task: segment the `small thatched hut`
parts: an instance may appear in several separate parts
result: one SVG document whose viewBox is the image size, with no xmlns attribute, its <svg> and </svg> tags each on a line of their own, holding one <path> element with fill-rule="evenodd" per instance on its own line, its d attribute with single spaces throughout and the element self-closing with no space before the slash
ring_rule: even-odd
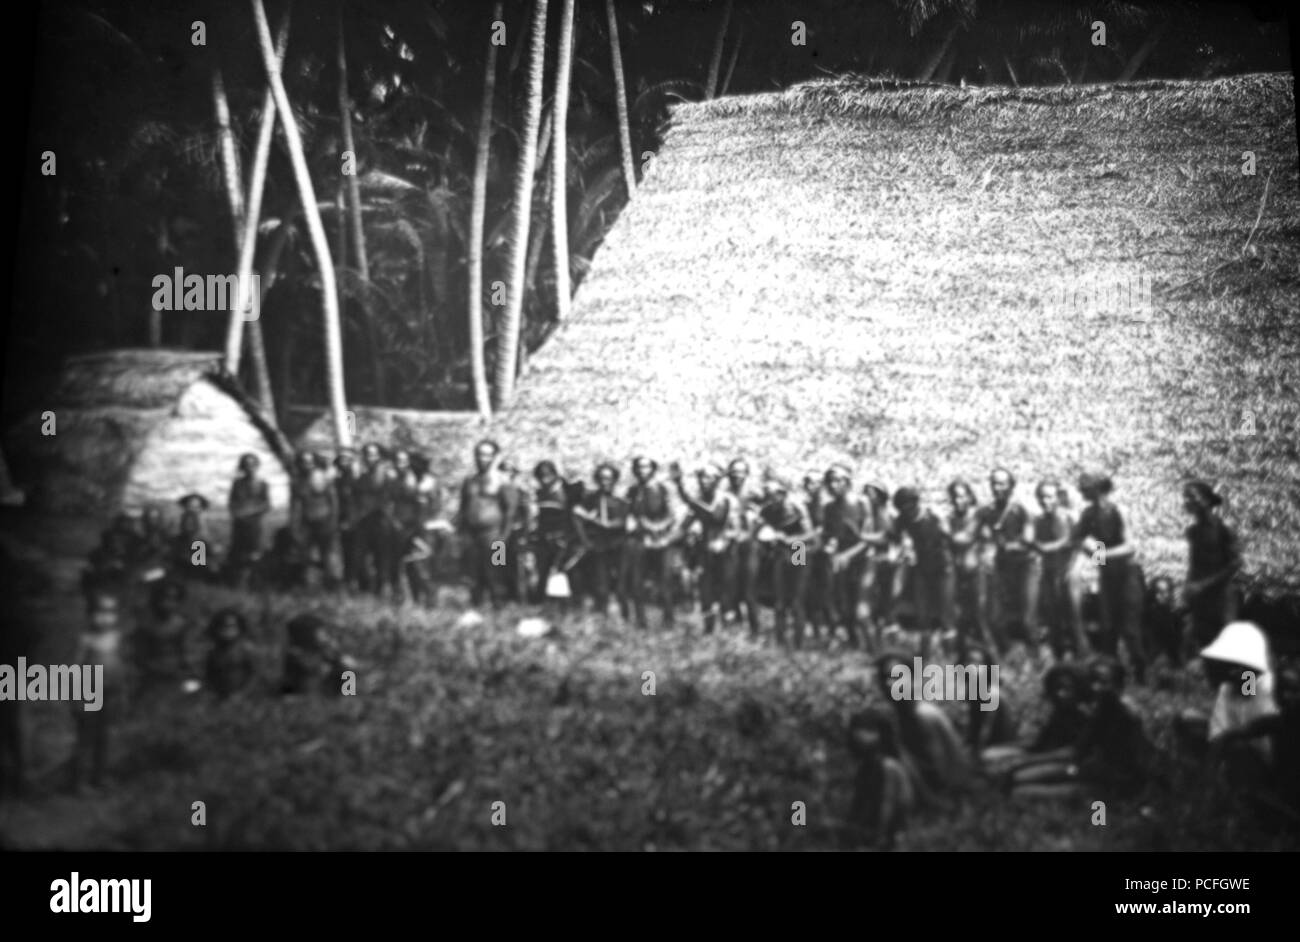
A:
<svg viewBox="0 0 1300 942">
<path fill-rule="evenodd" d="M 842 459 L 892 486 L 915 482 L 937 503 L 952 478 L 969 477 L 987 500 L 986 474 L 997 463 L 1013 469 L 1027 502 L 1037 481 L 1096 467 L 1111 473 L 1147 568 L 1179 573 L 1186 563 L 1178 482 L 1193 474 L 1219 482 L 1229 497 L 1225 516 L 1241 530 L 1250 577 L 1267 589 L 1300 587 L 1300 459 L 1297 455 L 1300 215 L 1292 77 L 1273 73 L 1206 81 L 1011 89 L 910 86 L 851 79 L 817 81 L 783 92 L 681 105 L 642 184 L 600 250 L 568 320 L 531 361 L 514 406 L 492 430 L 523 462 L 549 454 L 586 473 L 597 458 L 624 460 L 638 452 L 686 461 L 742 455 L 794 471 Z"/>
<path fill-rule="evenodd" d="M 45 510 L 103 515 L 157 503 L 174 511 L 176 499 L 190 491 L 205 495 L 221 519 L 239 455 L 249 451 L 260 456 L 274 508 L 286 509 L 289 496 L 289 478 L 280 441 L 238 389 L 221 375 L 219 354 L 152 350 L 121 350 L 69 358 L 48 404 L 11 430 L 6 444 L 16 467 L 21 456 L 25 483 L 34 492 L 35 502 Z"/>
</svg>

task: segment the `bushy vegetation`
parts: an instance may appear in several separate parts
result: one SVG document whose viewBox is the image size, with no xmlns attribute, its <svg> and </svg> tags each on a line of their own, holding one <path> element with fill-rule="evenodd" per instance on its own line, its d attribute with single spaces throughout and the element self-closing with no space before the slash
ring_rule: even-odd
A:
<svg viewBox="0 0 1300 942">
<path fill-rule="evenodd" d="M 35 704 L 29 715 L 42 766 L 35 797 L 0 817 L 5 845 L 158 849 L 381 849 L 836 850 L 854 771 L 842 739 L 847 714 L 878 698 L 863 653 L 815 645 L 797 653 L 745 639 L 737 627 L 703 638 L 696 629 L 644 634 L 583 616 L 566 617 L 550 637 L 529 639 L 514 631 L 523 610 L 509 609 L 470 625 L 455 602 L 437 612 L 334 597 L 314 603 L 336 620 L 343 645 L 359 660 L 357 696 L 328 699 L 276 695 L 281 651 L 279 626 L 313 600 L 281 594 L 261 600 L 256 612 L 262 673 L 256 693 L 220 705 L 205 694 L 138 704 L 114 735 L 113 782 L 102 791 L 75 797 L 58 796 L 57 761 L 71 745 L 66 705 Z M 1074 805 L 1014 802 L 990 786 L 951 810 L 922 812 L 901 842 L 902 849 L 1115 850 L 1158 849 L 1279 849 L 1295 846 L 1295 837 L 1260 827 L 1252 814 L 1166 761 L 1146 794 L 1130 801 L 1107 801 L 1107 827 L 1092 826 L 1091 800 Z M 1197 677 L 1171 674 L 1134 694 L 1159 742 L 1167 748 L 1169 720 L 1177 710 L 1209 700 Z M 1030 725 L 1038 721 L 1037 666 L 1023 660 L 1004 666 L 1003 683 Z M 203 589 L 197 599 L 205 611 L 243 601 L 224 589 Z M 206 802 L 207 827 L 190 824 L 194 801 Z M 792 825 L 793 802 L 807 806 L 807 826 Z M 505 802 L 506 827 L 492 825 L 493 802 Z M 647 670 L 654 673 L 655 695 L 645 695 Z"/>
</svg>

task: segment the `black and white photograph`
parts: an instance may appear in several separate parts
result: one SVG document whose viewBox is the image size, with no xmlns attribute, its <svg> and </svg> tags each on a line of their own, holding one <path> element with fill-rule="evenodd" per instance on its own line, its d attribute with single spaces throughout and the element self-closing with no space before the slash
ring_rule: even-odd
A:
<svg viewBox="0 0 1300 942">
<path fill-rule="evenodd" d="M 63 878 L 21 908 L 150 920 L 148 883 L 109 894 L 112 866 L 77 865 L 97 851 L 832 852 L 1271 852 L 1300 850 L 1300 174 L 1290 16 L 1282 2 L 1183 0 L 45 0 L 22 32 L 0 421 L 0 851 L 35 852 Z M 1089 897 L 1097 910 L 1220 914 L 1251 911 L 1242 869 L 1172 871 L 1125 859 L 1123 875 Z"/>
</svg>

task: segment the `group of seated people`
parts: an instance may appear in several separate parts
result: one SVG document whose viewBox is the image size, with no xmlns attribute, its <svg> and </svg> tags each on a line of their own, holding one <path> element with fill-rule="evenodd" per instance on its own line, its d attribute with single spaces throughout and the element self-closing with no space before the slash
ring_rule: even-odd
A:
<svg viewBox="0 0 1300 942">
<path fill-rule="evenodd" d="M 1205 676 L 1216 693 L 1210 713 L 1187 710 L 1169 720 L 1168 755 L 1159 754 L 1149 720 L 1125 693 L 1126 670 L 1116 659 L 1107 655 L 1052 664 L 1041 676 L 1044 716 L 1033 730 L 1022 730 L 1015 700 L 1001 690 L 996 709 L 986 713 L 978 700 L 969 700 L 963 737 L 946 711 L 935 702 L 889 695 L 900 670 L 913 670 L 913 654 L 901 650 L 884 652 L 876 658 L 876 682 L 887 703 L 853 714 L 847 728 L 847 748 L 856 761 L 853 794 L 842 832 L 845 846 L 892 849 L 915 810 L 945 806 L 980 788 L 998 788 L 1019 798 L 1080 799 L 1080 814 L 1092 813 L 1092 802 L 1139 799 L 1164 777 L 1164 800 L 1191 801 L 1182 786 L 1198 789 L 1222 787 L 1248 802 L 1250 812 L 1300 835 L 1300 659 L 1274 659 L 1265 633 L 1252 622 L 1229 623 L 1199 655 Z M 1170 783 L 1171 768 L 1190 770 L 1180 782 Z M 987 651 L 973 649 L 974 662 L 986 663 Z"/>
<path fill-rule="evenodd" d="M 68 766 L 68 784 L 73 790 L 104 785 L 110 733 L 127 712 L 138 709 L 150 711 L 176 697 L 206 692 L 217 700 L 273 689 L 282 695 L 346 694 L 347 673 L 356 663 L 341 650 L 334 625 L 316 612 L 303 612 L 285 621 L 277 647 L 283 651 L 278 679 L 272 684 L 266 683 L 259 653 L 271 638 L 256 637 L 249 616 L 238 607 L 222 607 L 203 621 L 188 600 L 188 588 L 184 582 L 167 577 L 155 581 L 140 593 L 95 586 L 86 593 L 87 622 L 79 641 L 78 663 L 103 666 L 104 703 L 98 711 L 88 711 L 74 703 L 75 745 Z"/>
</svg>

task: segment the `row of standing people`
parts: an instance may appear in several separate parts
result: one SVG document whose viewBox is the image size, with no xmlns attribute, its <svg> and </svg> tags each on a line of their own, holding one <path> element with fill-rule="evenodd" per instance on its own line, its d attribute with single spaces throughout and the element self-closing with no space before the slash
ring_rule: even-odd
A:
<svg viewBox="0 0 1300 942">
<path fill-rule="evenodd" d="M 1223 499 L 1206 482 L 1190 481 L 1182 489 L 1190 557 L 1182 607 L 1174 605 L 1170 580 L 1158 580 L 1157 605 L 1186 613 L 1163 629 L 1173 640 L 1151 637 L 1145 617 L 1151 598 L 1107 476 L 1085 473 L 1077 484 L 1085 505 L 1075 518 L 1065 489 L 1055 480 L 1040 481 L 1035 489 L 1036 514 L 1017 498 L 1015 475 L 1001 467 L 988 475 L 990 499 L 981 505 L 971 484 L 960 480 L 948 484 L 946 508 L 927 507 L 914 487 L 889 491 L 874 481 L 855 489 L 849 468 L 838 464 L 795 482 L 768 472 L 756 488 L 747 460 L 698 468 L 691 483 L 675 462 L 663 476 L 656 461 L 642 456 L 631 461 L 631 483 L 620 490 L 621 469 L 609 462 L 598 465 L 590 483 L 563 477 L 551 460 L 537 463 L 528 487 L 491 440 L 474 448 L 475 469 L 460 482 L 457 506 L 448 520 L 441 486 L 421 453 L 369 445 L 333 458 L 306 452 L 297 457 L 288 524 L 264 547 L 263 521 L 270 510 L 269 490 L 252 455 L 242 458 L 228 498 L 232 535 L 222 572 L 235 583 L 260 575 L 291 583 L 316 568 L 326 583 L 432 601 L 437 562 L 455 548 L 475 604 L 587 597 L 602 612 L 615 601 L 623 614 L 645 627 L 647 602 L 658 601 L 665 625 L 674 625 L 680 604 L 699 602 L 706 633 L 726 618 L 743 618 L 754 635 L 761 633 L 764 607 L 773 609 L 777 637 L 799 645 L 807 634 L 844 634 L 849 644 L 878 646 L 885 625 L 896 624 L 981 642 L 997 652 L 1043 633 L 1057 656 L 1124 647 L 1139 678 L 1158 644 L 1172 653 L 1203 645 L 1236 613 L 1233 580 L 1241 563 L 1235 536 L 1216 511 Z M 194 548 L 206 535 L 203 497 L 186 494 L 178 533 L 168 533 L 156 508 L 147 509 L 133 541 L 181 569 L 192 568 Z M 107 562 L 123 554 L 108 531 L 100 552 Z"/>
<path fill-rule="evenodd" d="M 777 636 L 799 644 L 809 626 L 815 633 L 843 631 L 851 644 L 878 639 L 884 624 L 901 620 L 922 631 L 947 630 L 1000 650 L 1043 629 L 1057 655 L 1086 653 L 1092 646 L 1084 624 L 1093 621 L 1102 647 L 1113 654 L 1121 640 L 1139 677 L 1151 652 L 1143 621 L 1148 592 L 1108 476 L 1083 474 L 1077 484 L 1085 506 L 1075 519 L 1066 490 L 1054 479 L 1038 482 L 1035 514 L 1016 497 L 1017 480 L 1009 470 L 997 467 L 988 476 L 990 500 L 981 506 L 970 483 L 951 482 L 945 513 L 924 506 L 916 489 L 903 487 L 892 494 L 875 482 L 855 490 L 850 469 L 841 465 L 804 476 L 801 485 L 769 472 L 755 488 L 747 460 L 699 468 L 692 488 L 675 462 L 661 478 L 658 462 L 645 456 L 631 461 L 631 482 L 620 491 L 621 470 L 611 462 L 598 465 L 590 483 L 564 478 L 551 460 L 537 463 L 530 489 L 488 440 L 475 447 L 475 471 L 462 481 L 453 522 L 441 523 L 439 489 L 424 463 L 398 450 L 388 465 L 373 444 L 363 451 L 359 474 L 344 454 L 335 482 L 339 501 L 365 510 L 344 516 L 344 555 L 362 588 L 387 558 L 390 583 L 396 585 L 403 567 L 415 595 L 428 595 L 427 560 L 437 553 L 429 534 L 459 533 L 463 571 L 476 601 L 544 599 L 559 573 L 569 578 L 570 590 L 605 611 L 611 601 L 645 627 L 647 598 L 657 594 L 665 625 L 673 625 L 679 601 L 699 600 L 706 633 L 728 616 L 744 617 L 752 634 L 761 633 L 761 608 L 773 608 Z M 1188 626 L 1185 646 L 1204 646 L 1235 613 L 1232 581 L 1241 563 L 1235 536 L 1216 512 L 1223 499 L 1204 481 L 1190 481 L 1182 489 L 1190 567 L 1183 589 Z M 379 495 L 359 502 L 356 493 Z"/>
</svg>

